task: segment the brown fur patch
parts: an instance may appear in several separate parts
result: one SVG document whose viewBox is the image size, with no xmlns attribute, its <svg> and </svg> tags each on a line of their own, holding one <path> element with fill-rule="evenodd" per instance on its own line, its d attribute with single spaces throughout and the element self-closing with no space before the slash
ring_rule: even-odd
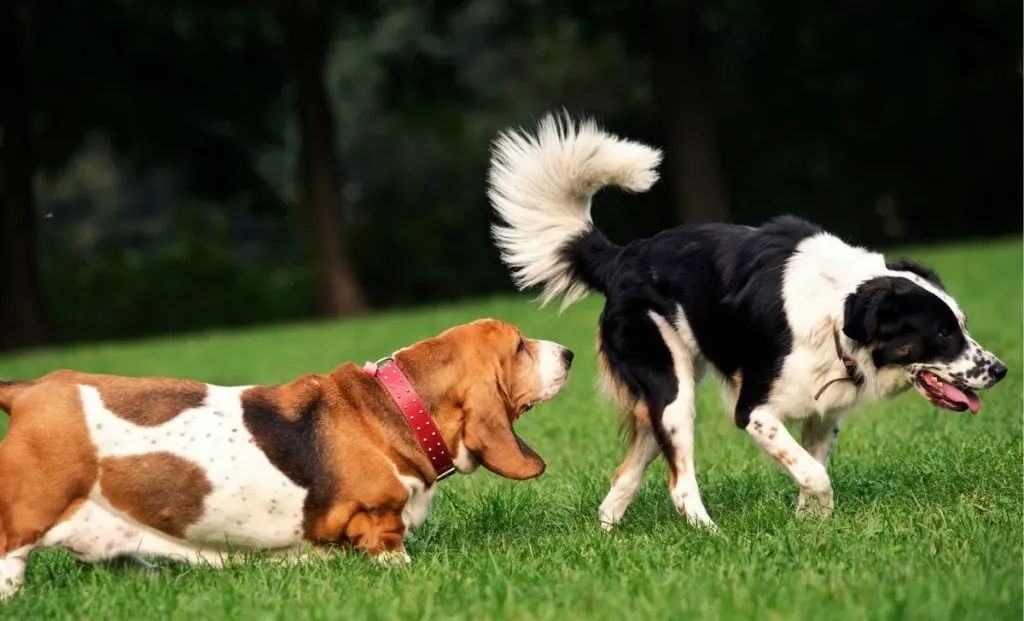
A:
<svg viewBox="0 0 1024 621">
<path fill-rule="evenodd" d="M 783 450 L 773 456 L 776 460 L 783 464 L 791 466 L 796 464 L 797 462 L 796 458 L 790 456 L 787 451 Z"/>
<path fill-rule="evenodd" d="M 394 511 L 368 512 L 362 511 L 354 514 L 348 522 L 345 532 L 345 538 L 354 548 L 363 550 L 372 555 L 397 550 L 403 547 L 402 541 L 405 528 L 400 512 Z"/>
<path fill-rule="evenodd" d="M 626 439 L 631 443 L 636 436 L 638 426 L 642 427 L 651 428 L 651 423 L 648 406 L 644 400 L 635 398 L 613 372 L 602 350 L 602 336 L 599 328 L 597 334 L 595 346 L 598 369 L 599 379 L 606 395 L 620 407 L 623 413 L 623 427 Z M 617 478 L 617 472 L 613 479 Z"/>
<path fill-rule="evenodd" d="M 137 521 L 176 537 L 183 538 L 187 528 L 198 521 L 203 516 L 205 499 L 213 490 L 204 470 L 195 463 L 167 452 L 155 452 L 135 456 L 103 458 L 100 462 L 100 489 L 104 497 L 116 508 L 124 512 Z"/>
<path fill-rule="evenodd" d="M 100 394 L 104 406 L 118 417 L 143 427 L 153 427 L 161 425 L 173 419 L 186 410 L 202 406 L 205 401 L 208 387 L 203 383 L 187 380 L 160 378 L 133 378 L 102 375 L 83 375 L 80 383 L 95 387 Z"/>
<path fill-rule="evenodd" d="M 736 370 L 730 377 L 733 389 L 737 396 L 741 392 L 743 376 L 742 371 Z"/>
</svg>

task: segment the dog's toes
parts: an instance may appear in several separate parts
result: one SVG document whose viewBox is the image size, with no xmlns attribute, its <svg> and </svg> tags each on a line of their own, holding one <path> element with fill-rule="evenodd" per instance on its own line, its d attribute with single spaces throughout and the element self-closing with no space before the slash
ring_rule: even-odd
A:
<svg viewBox="0 0 1024 621">
<path fill-rule="evenodd" d="M 696 529 L 705 531 L 709 534 L 716 534 L 718 531 L 716 524 L 705 514 L 703 515 L 687 515 L 687 519 L 689 524 Z"/>
<path fill-rule="evenodd" d="M 375 562 L 383 566 L 387 566 L 406 565 L 411 563 L 411 558 L 403 547 L 399 549 L 381 552 L 372 557 Z"/>
</svg>

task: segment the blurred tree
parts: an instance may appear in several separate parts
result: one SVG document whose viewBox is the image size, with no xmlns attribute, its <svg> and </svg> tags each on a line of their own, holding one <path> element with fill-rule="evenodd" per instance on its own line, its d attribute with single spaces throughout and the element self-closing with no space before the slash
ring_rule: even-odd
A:
<svg viewBox="0 0 1024 621">
<path fill-rule="evenodd" d="M 711 72 L 714 63 L 706 21 L 707 3 L 703 0 L 656 0 L 640 3 L 607 1 L 564 0 L 547 4 L 542 10 L 571 13 L 578 16 L 594 36 L 602 32 L 618 32 L 636 62 L 650 65 L 649 78 L 652 82 L 654 116 L 658 120 L 660 140 L 665 152 L 665 171 L 678 221 L 683 223 L 727 221 L 730 216 L 718 153 Z"/>
<path fill-rule="evenodd" d="M 33 188 L 35 169 L 35 149 L 31 115 L 32 81 L 27 56 L 27 34 L 24 26 L 29 3 L 14 0 L 6 0 L 0 4 L 0 75 L 4 75 L 0 98 L 0 271 L 4 276 L 3 298 L 0 302 L 0 350 L 36 345 L 47 338 L 47 325 L 40 293 L 36 247 L 37 227 Z"/>
<path fill-rule="evenodd" d="M 291 77 L 296 93 L 296 109 L 300 130 L 300 166 L 303 184 L 302 198 L 308 235 L 312 250 L 315 274 L 318 312 L 324 316 L 357 314 L 366 311 L 366 304 L 350 264 L 339 213 L 342 203 L 339 156 L 335 143 L 333 112 L 324 83 L 324 66 L 326 53 L 325 16 L 319 0 L 278 0 L 275 6 L 291 64 Z"/>
<path fill-rule="evenodd" d="M 653 24 L 648 33 L 634 31 L 627 35 L 638 49 L 653 62 L 654 103 L 664 131 L 665 164 L 679 221 L 686 223 L 728 221 L 730 214 L 719 159 L 712 88 L 708 83 L 712 64 L 703 12 L 704 0 L 666 0 L 661 7 L 649 13 Z"/>
</svg>

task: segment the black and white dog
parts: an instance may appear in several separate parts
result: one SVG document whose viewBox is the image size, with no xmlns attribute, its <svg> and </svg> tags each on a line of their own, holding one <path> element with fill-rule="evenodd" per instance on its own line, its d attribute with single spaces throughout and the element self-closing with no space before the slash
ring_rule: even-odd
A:
<svg viewBox="0 0 1024 621">
<path fill-rule="evenodd" d="M 683 225 L 619 248 L 594 227 L 590 214 L 592 195 L 609 184 L 634 192 L 646 191 L 657 179 L 661 153 L 654 148 L 607 134 L 594 123 L 547 115 L 534 135 L 510 129 L 494 141 L 488 195 L 502 222 L 493 228 L 496 243 L 519 288 L 542 287 L 542 304 L 561 296 L 563 308 L 596 290 L 607 298 L 599 323 L 597 350 L 603 384 L 626 412 L 631 445 L 598 512 L 606 530 L 620 521 L 639 487 L 645 468 L 662 452 L 670 467 L 670 494 L 677 511 L 694 524 L 715 530 L 698 490 L 694 466 L 694 389 L 708 367 L 722 380 L 723 396 L 737 425 L 786 470 L 801 489 L 796 512 L 829 515 L 833 509 L 833 493 L 826 466 L 839 430 L 841 412 L 912 386 L 941 409 L 978 412 L 980 402 L 973 390 L 990 388 L 1008 373 L 1004 363 L 968 336 L 964 314 L 933 271 L 909 260 L 888 261 L 880 254 L 849 245 L 812 224 L 792 216 L 779 217 L 758 228 L 725 224 Z M 782 422 L 790 418 L 803 420 L 802 441 L 797 443 Z"/>
</svg>

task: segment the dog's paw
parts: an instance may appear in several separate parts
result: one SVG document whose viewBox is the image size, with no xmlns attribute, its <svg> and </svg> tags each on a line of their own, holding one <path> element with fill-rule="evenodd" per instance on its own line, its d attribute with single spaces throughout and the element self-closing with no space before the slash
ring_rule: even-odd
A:
<svg viewBox="0 0 1024 621">
<path fill-rule="evenodd" d="M 621 514 L 617 517 L 615 516 L 615 512 L 607 507 L 607 503 L 603 503 L 598 509 L 597 513 L 601 529 L 605 532 L 611 532 L 622 519 Z"/>
<path fill-rule="evenodd" d="M 4 578 L 0 577 L 0 605 L 6 602 L 19 592 L 22 586 L 22 582 L 20 579 L 10 578 Z"/>
<path fill-rule="evenodd" d="M 829 489 L 825 492 L 817 494 L 812 494 L 801 491 L 797 502 L 796 515 L 801 518 L 806 519 L 814 518 L 823 519 L 830 517 L 832 515 L 834 507 L 833 491 Z"/>
<path fill-rule="evenodd" d="M 696 529 L 701 530 L 709 534 L 713 535 L 718 532 L 717 526 L 706 513 L 702 514 L 685 515 L 689 524 Z"/>
<path fill-rule="evenodd" d="M 381 552 L 372 556 L 374 562 L 382 566 L 392 566 L 407 565 L 411 563 L 411 558 L 403 547 L 395 550 Z"/>
</svg>

